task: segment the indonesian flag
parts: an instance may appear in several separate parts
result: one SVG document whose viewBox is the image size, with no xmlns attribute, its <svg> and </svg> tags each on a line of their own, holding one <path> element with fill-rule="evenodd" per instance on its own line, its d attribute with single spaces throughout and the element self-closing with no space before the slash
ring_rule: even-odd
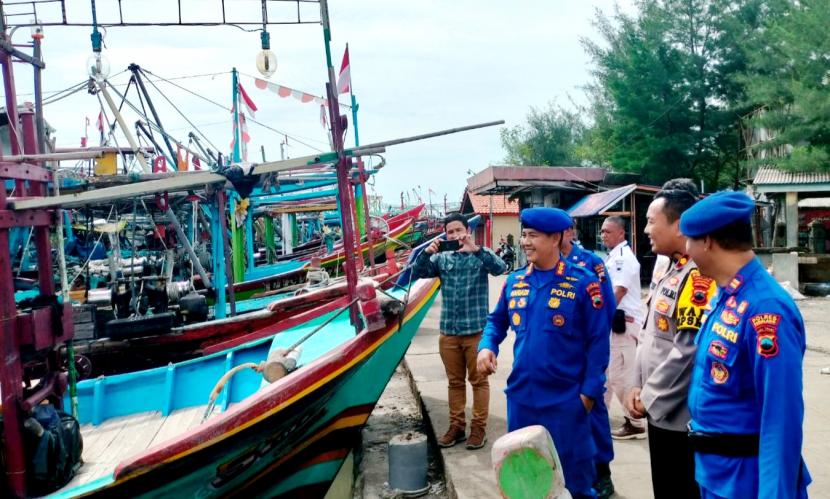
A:
<svg viewBox="0 0 830 499">
<path fill-rule="evenodd" d="M 100 144 L 104 146 L 105 140 L 105 134 L 104 130 L 105 130 L 103 110 L 102 109 L 99 113 L 97 120 L 97 127 L 100 133 Z"/>
<path fill-rule="evenodd" d="M 238 87 L 240 99 L 246 107 L 248 111 L 249 116 L 253 118 L 255 117 L 255 113 L 258 109 L 254 102 L 252 100 L 242 86 L 241 83 L 238 83 Z"/>
<path fill-rule="evenodd" d="M 321 124 L 324 128 L 328 128 L 328 115 L 327 117 L 328 112 L 325 106 L 321 104 L 320 107 L 320 118 Z"/>
<path fill-rule="evenodd" d="M 338 79 L 337 86 L 338 94 L 350 93 L 350 65 L 349 58 L 348 45 L 347 45 L 342 62 Z"/>
<path fill-rule="evenodd" d="M 243 161 L 247 161 L 248 156 L 247 151 L 247 145 L 251 140 L 248 130 L 245 114 L 243 112 L 239 112 L 239 117 L 241 141 L 241 156 Z"/>
</svg>

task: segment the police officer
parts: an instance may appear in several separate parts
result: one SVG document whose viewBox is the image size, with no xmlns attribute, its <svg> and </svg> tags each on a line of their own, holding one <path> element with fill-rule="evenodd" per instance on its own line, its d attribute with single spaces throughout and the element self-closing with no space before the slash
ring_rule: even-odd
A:
<svg viewBox="0 0 830 499">
<path fill-rule="evenodd" d="M 596 400 L 590 414 L 591 431 L 597 451 L 595 457 L 596 476 L 594 481 L 593 488 L 599 499 L 609 498 L 615 492 L 611 476 L 610 463 L 614 457 L 613 445 L 606 399 L 607 395 Z M 592 252 L 587 250 L 576 242 L 576 228 L 572 220 L 572 226 L 564 232 L 561 247 L 561 256 L 568 261 L 593 272 L 600 282 L 603 300 L 603 308 L 608 315 L 609 325 L 612 321 L 615 313 L 616 302 L 614 290 L 605 265 L 601 258 Z"/>
<path fill-rule="evenodd" d="M 715 279 L 720 290 L 697 337 L 698 345 L 689 397 L 691 417 L 689 438 L 695 452 L 696 476 L 703 498 L 785 498 L 807 497 L 806 488 L 811 479 L 801 456 L 804 408 L 802 389 L 802 366 L 806 343 L 802 317 L 792 298 L 765 270 L 752 250 L 751 216 L 754 210 L 754 201 L 744 193 L 722 191 L 702 200 L 682 215 L 680 229 L 687 238 L 687 250 L 702 272 Z"/>
<path fill-rule="evenodd" d="M 538 423 L 547 428 L 553 438 L 562 463 L 566 486 L 574 497 L 594 497 L 592 485 L 595 474 L 593 462 L 595 446 L 591 437 L 589 414 L 595 402 L 602 397 L 609 354 L 609 325 L 599 281 L 592 273 L 561 258 L 562 233 L 571 226 L 571 219 L 564 211 L 553 208 L 530 208 L 522 211 L 520 217 L 523 226 L 521 243 L 529 262 L 528 266 L 509 275 L 499 300 L 488 318 L 479 347 L 477 366 L 482 373 L 491 374 L 496 370 L 496 356 L 510 326 L 516 333 L 513 368 L 506 384 L 508 432 Z"/>
<path fill-rule="evenodd" d="M 652 251 L 658 255 L 665 255 L 671 259 L 671 266 L 658 279 L 647 301 L 648 308 L 636 353 L 636 364 L 632 388 L 626 396 L 625 405 L 632 417 L 647 417 L 649 449 L 653 492 L 656 499 L 695 499 L 699 497 L 699 487 L 695 480 L 693 452 L 688 441 L 687 426 L 690 419 L 687 400 L 693 360 L 696 347 L 694 341 L 701 324 L 704 308 L 717 290 L 713 280 L 701 274 L 695 262 L 686 255 L 686 241 L 679 229 L 680 215 L 697 201 L 697 197 L 688 189 L 670 188 L 659 191 L 648 208 L 645 232 L 649 237 Z"/>
</svg>

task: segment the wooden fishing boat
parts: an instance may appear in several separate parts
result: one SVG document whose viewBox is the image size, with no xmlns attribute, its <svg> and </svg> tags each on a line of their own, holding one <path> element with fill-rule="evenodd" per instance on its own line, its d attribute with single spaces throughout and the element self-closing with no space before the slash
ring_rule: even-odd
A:
<svg viewBox="0 0 830 499">
<path fill-rule="evenodd" d="M 283 298 L 266 296 L 262 310 L 242 315 L 181 326 L 159 333 L 139 335 L 134 337 L 118 339 L 104 338 L 90 341 L 76 340 L 74 344 L 75 357 L 81 379 L 102 374 L 115 374 L 160 366 L 196 357 L 203 354 L 208 347 L 218 344 L 228 347 L 238 345 L 242 340 L 235 342 L 236 338 L 254 339 L 272 335 L 305 321 L 313 320 L 343 305 L 347 301 L 345 297 L 347 291 L 345 283 L 339 283 L 300 295 Z"/>
<path fill-rule="evenodd" d="M 78 385 L 79 415 L 84 436 L 84 465 L 79 475 L 52 497 L 165 497 L 169 496 L 206 497 L 322 497 L 342 465 L 385 386 L 438 292 L 437 279 L 416 281 L 407 294 L 402 287 L 388 293 L 406 304 L 402 315 L 386 316 L 377 328 L 365 328 L 356 335 L 346 313 L 333 318 L 334 311 L 285 330 L 274 337 L 257 340 L 235 348 L 185 362 L 151 370 L 84 381 Z M 285 348 L 328 319 L 332 321 L 304 343 L 297 370 L 271 384 L 263 383 L 261 375 L 245 370 L 230 379 L 216 404 L 225 411 L 200 422 L 210 391 L 221 376 L 236 366 L 264 361 L 273 348 Z"/>
<path fill-rule="evenodd" d="M 336 269 L 344 261 L 345 255 L 341 245 L 336 246 L 332 254 L 307 254 L 296 260 L 260 266 L 245 272 L 246 281 L 234 284 L 234 293 L 241 299 L 246 299 L 257 293 L 264 291 L 269 286 L 277 282 L 284 285 L 302 277 L 307 269 L 313 256 L 319 256 L 323 267 Z M 411 230 L 425 205 L 420 205 L 389 219 L 388 224 L 388 232 L 372 244 L 365 240 L 360 246 L 360 254 L 365 258 L 371 246 L 377 254 L 382 254 L 387 247 L 399 245 L 395 242 Z"/>
</svg>

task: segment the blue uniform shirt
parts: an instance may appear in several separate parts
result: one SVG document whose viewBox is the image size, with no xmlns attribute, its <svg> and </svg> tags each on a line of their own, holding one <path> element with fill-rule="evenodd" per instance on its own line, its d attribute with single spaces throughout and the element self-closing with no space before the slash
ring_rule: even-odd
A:
<svg viewBox="0 0 830 499">
<path fill-rule="evenodd" d="M 580 393 L 596 400 L 603 396 L 606 369 L 609 359 L 609 337 L 610 325 L 603 307 L 602 292 L 597 278 L 590 271 L 561 260 L 551 271 L 540 271 L 532 268 L 521 269 L 509 275 L 495 308 L 488 316 L 479 350 L 488 349 L 498 354 L 498 347 L 505 337 L 510 326 L 516 333 L 512 371 L 507 381 L 506 395 L 522 404 L 533 407 L 547 407 L 578 399 Z"/>
<path fill-rule="evenodd" d="M 765 270 L 756 258 L 743 267 L 727 287 L 721 289 L 712 303 L 696 340 L 698 345 L 688 400 L 693 430 L 709 433 L 760 434 L 760 448 L 758 457 L 731 457 L 714 454 L 696 453 L 696 479 L 703 488 L 721 497 L 786 498 L 805 497 L 810 478 L 801 456 L 804 407 L 802 389 L 802 362 L 806 344 L 805 331 L 801 315 L 792 299 Z"/>
<path fill-rule="evenodd" d="M 569 261 L 581 267 L 583 267 L 591 271 L 596 275 L 600 282 L 604 304 L 604 308 L 608 315 L 609 326 L 613 320 L 614 314 L 617 306 L 612 284 L 607 271 L 604 261 L 594 253 L 577 244 L 572 244 L 572 248 L 571 253 L 565 258 Z"/>
</svg>

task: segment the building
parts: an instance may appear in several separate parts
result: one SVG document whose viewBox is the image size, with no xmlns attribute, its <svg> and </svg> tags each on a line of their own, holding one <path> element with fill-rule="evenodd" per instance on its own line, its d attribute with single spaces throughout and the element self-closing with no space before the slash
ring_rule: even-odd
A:
<svg viewBox="0 0 830 499">
<path fill-rule="evenodd" d="M 507 240 L 508 236 L 512 236 L 514 246 L 518 245 L 518 241 L 521 231 L 519 219 L 519 203 L 514 199 L 510 199 L 506 194 L 482 195 L 472 194 L 468 189 L 464 192 L 460 211 L 465 214 L 474 213 L 481 216 L 484 223 L 478 225 L 474 233 L 475 243 L 480 246 L 496 249 L 501 238 Z"/>
<path fill-rule="evenodd" d="M 468 191 L 471 196 L 488 197 L 501 195 L 518 202 L 518 209 L 541 206 L 559 207 L 568 211 L 577 221 L 578 235 L 583 246 L 594 251 L 601 250 L 600 228 L 605 217 L 613 215 L 621 216 L 628 221 L 627 231 L 633 250 L 640 260 L 643 280 L 649 280 L 655 258 L 651 253 L 648 239 L 643 232 L 645 225 L 647 208 L 658 188 L 637 183 L 638 175 L 608 172 L 605 168 L 570 166 L 491 166 L 468 178 Z"/>
</svg>

